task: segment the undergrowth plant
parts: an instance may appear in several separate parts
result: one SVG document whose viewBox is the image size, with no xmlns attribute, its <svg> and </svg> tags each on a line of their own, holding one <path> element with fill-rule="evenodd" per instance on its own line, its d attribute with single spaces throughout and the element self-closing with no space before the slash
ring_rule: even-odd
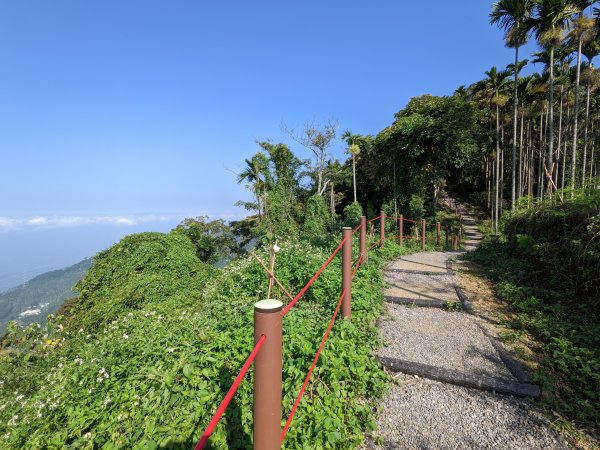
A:
<svg viewBox="0 0 600 450">
<path fill-rule="evenodd" d="M 236 259 L 221 270 L 207 267 L 196 258 L 194 247 L 179 236 L 149 234 L 130 236 L 103 253 L 79 286 L 82 295 L 67 317 L 50 318 L 44 326 L 22 329 L 12 324 L 2 343 L 0 355 L 0 448 L 13 449 L 29 448 L 142 449 L 175 448 L 192 449 L 253 346 L 253 304 L 266 297 L 268 280 L 259 264 L 251 257 Z M 410 242 L 402 248 L 392 241 L 369 253 L 369 260 L 358 272 L 353 282 L 352 321 L 337 320 L 283 445 L 287 448 L 321 448 L 344 449 L 357 447 L 374 427 L 374 405 L 386 388 L 388 379 L 371 354 L 380 343 L 374 322 L 382 311 L 382 267 L 390 259 L 418 247 Z M 283 379 L 283 416 L 287 416 L 341 293 L 341 262 L 338 256 L 284 320 Z M 252 423 L 252 371 L 249 372 L 210 440 L 210 449 L 251 447 Z M 328 256 L 335 244 L 319 248 L 303 243 L 283 243 L 276 259 L 275 274 L 292 293 L 298 292 Z M 269 260 L 266 250 L 257 251 L 259 258 Z M 276 287 L 273 297 L 286 298 Z"/>
<path fill-rule="evenodd" d="M 533 379 L 542 386 L 542 403 L 567 423 L 573 421 L 580 427 L 586 428 L 597 434 L 600 420 L 600 331 L 597 312 L 588 308 L 580 309 L 570 306 L 576 302 L 572 292 L 562 291 L 562 297 L 557 300 L 554 295 L 546 297 L 547 290 L 541 289 L 530 276 L 536 269 L 531 262 L 510 252 L 507 242 L 485 242 L 475 251 L 466 256 L 480 264 L 489 278 L 495 282 L 497 295 L 508 303 L 519 318 L 504 324 L 509 329 L 500 336 L 507 341 L 515 341 L 525 334 L 535 336 L 542 344 L 543 360 Z"/>
</svg>

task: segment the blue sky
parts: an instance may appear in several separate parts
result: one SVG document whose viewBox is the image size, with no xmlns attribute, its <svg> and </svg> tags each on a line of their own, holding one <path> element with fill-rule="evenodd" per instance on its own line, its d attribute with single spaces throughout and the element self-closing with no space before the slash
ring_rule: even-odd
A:
<svg viewBox="0 0 600 450">
<path fill-rule="evenodd" d="M 493 65 L 503 67 L 513 60 L 513 52 L 502 45 L 502 33 L 487 22 L 492 2 L 478 0 L 413 2 L 283 1 L 225 2 L 136 0 L 70 1 L 0 1 L 0 291 L 3 278 L 40 266 L 39 253 L 47 254 L 48 266 L 68 265 L 107 246 L 126 234 L 144 229 L 166 231 L 185 217 L 201 215 L 230 219 L 244 216 L 233 204 L 248 195 L 234 180 L 245 159 L 257 151 L 255 139 L 287 142 L 301 158 L 310 157 L 281 131 L 281 126 L 300 127 L 307 121 L 339 120 L 340 128 L 359 133 L 375 133 L 391 123 L 393 116 L 411 97 L 427 93 L 446 96 L 460 85 L 477 81 Z M 341 159 L 344 146 L 337 141 L 332 152 Z"/>
</svg>

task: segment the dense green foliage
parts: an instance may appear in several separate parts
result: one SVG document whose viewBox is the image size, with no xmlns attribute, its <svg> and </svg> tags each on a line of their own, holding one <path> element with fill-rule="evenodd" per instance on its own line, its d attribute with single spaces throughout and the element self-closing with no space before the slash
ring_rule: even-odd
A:
<svg viewBox="0 0 600 450">
<path fill-rule="evenodd" d="M 145 308 L 158 308 L 163 312 L 162 304 L 171 301 L 184 305 L 195 304 L 200 297 L 204 282 L 216 273 L 216 269 L 200 261 L 197 257 L 195 247 L 189 239 L 176 233 L 169 234 L 155 233 L 141 233 L 127 236 L 111 248 L 96 255 L 94 265 L 83 280 L 76 285 L 81 297 L 71 310 L 75 318 L 72 322 L 72 328 L 85 328 L 88 332 L 98 330 L 124 313 Z"/>
<path fill-rule="evenodd" d="M 267 278 L 257 262 L 249 257 L 235 260 L 220 271 L 199 261 L 193 243 L 179 234 L 144 233 L 130 236 L 99 255 L 87 277 L 78 286 L 82 295 L 67 317 L 51 318 L 45 326 L 23 329 L 12 326 L 3 342 L 4 349 L 0 355 L 0 436 L 2 448 L 190 448 L 195 443 L 252 347 L 252 303 L 266 296 Z M 352 322 L 337 320 L 284 444 L 285 448 L 351 448 L 362 442 L 364 434 L 373 428 L 373 402 L 385 390 L 386 378 L 370 352 L 379 343 L 374 323 L 380 312 L 382 279 L 380 269 L 389 258 L 411 250 L 389 242 L 383 250 L 374 251 L 354 280 Z M 341 292 L 340 260 L 338 256 L 284 321 L 284 416 L 288 414 Z M 251 445 L 252 381 L 250 372 L 211 439 L 212 448 L 239 448 Z M 277 255 L 275 273 L 292 292 L 297 292 L 328 256 L 330 249 L 288 242 Z M 269 258 L 265 250 L 258 253 L 263 260 Z"/>
<path fill-rule="evenodd" d="M 543 392 L 543 402 L 567 421 L 575 421 L 580 425 L 589 426 L 597 430 L 600 419 L 598 406 L 600 402 L 600 324 L 598 320 L 598 310 L 587 307 L 580 307 L 577 296 L 565 285 L 562 289 L 552 292 L 545 288 L 544 278 L 538 278 L 544 270 L 548 271 L 543 262 L 515 255 L 505 242 L 493 243 L 488 242 L 468 256 L 483 266 L 486 274 L 497 283 L 497 294 L 509 304 L 517 314 L 517 318 L 504 323 L 512 336 L 528 333 L 535 336 L 543 342 L 542 349 L 544 358 L 534 380 L 541 385 Z"/>
<path fill-rule="evenodd" d="M 357 139 L 361 147 L 361 155 L 357 163 L 357 183 L 359 187 L 359 201 L 364 204 L 371 204 L 378 208 L 393 202 L 407 216 L 410 207 L 412 213 L 422 213 L 411 217 L 417 219 L 423 218 L 425 214 L 432 215 L 437 205 L 437 200 L 448 176 L 452 175 L 475 159 L 480 149 L 478 138 L 479 110 L 474 103 L 458 95 L 440 97 L 425 95 L 411 99 L 407 106 L 395 114 L 395 121 L 376 136 Z"/>
<path fill-rule="evenodd" d="M 555 300 L 563 302 L 570 301 L 571 308 L 596 309 L 600 308 L 600 192 L 597 191 L 569 199 L 562 203 L 550 204 L 540 204 L 530 208 L 519 209 L 508 217 L 504 227 L 510 249 L 518 255 L 530 261 L 535 270 L 526 274 L 528 278 L 535 277 L 539 279 L 547 292 L 545 297 L 550 297 L 553 290 Z M 563 292 L 570 292 L 569 299 L 564 299 Z"/>
<path fill-rule="evenodd" d="M 208 221 L 208 217 L 203 216 L 195 218 L 190 218 L 186 219 L 173 230 L 175 234 L 181 234 L 187 237 L 194 245 L 196 249 L 196 254 L 200 261 L 212 264 L 221 263 L 229 259 L 239 251 L 239 247 L 234 237 L 231 227 L 226 224 L 223 219 Z"/>
</svg>

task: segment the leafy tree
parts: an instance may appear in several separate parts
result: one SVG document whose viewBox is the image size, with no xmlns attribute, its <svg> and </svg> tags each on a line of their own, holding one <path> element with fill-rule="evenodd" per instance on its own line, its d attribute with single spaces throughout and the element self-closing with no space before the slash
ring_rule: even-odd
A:
<svg viewBox="0 0 600 450">
<path fill-rule="evenodd" d="M 440 97 L 426 95 L 412 99 L 405 108 L 397 113 L 395 122 L 377 135 L 375 146 L 380 167 L 387 172 L 389 180 L 392 170 L 390 160 L 397 160 L 399 169 L 403 174 L 400 184 L 404 197 L 403 203 L 406 207 L 411 194 L 428 195 L 434 209 L 444 179 L 454 169 L 458 169 L 467 163 L 477 152 L 476 126 L 478 111 L 472 103 L 458 96 Z"/>
<path fill-rule="evenodd" d="M 352 159 L 353 186 L 353 195 L 354 193 L 353 201 L 357 203 L 356 182 L 356 158 L 360 153 L 360 147 L 358 143 L 361 135 L 354 135 L 348 130 L 342 134 L 342 138 L 346 140 L 346 141 L 349 146 L 346 152 L 351 155 Z"/>
<path fill-rule="evenodd" d="M 284 131 L 294 140 L 312 152 L 315 160 L 313 164 L 313 168 L 316 180 L 316 192 L 321 196 L 326 188 L 327 180 L 323 179 L 328 159 L 328 152 L 331 145 L 336 136 L 338 125 L 337 121 L 330 120 L 323 125 L 313 122 L 307 123 L 301 131 L 298 131 L 284 127 Z"/>
<path fill-rule="evenodd" d="M 269 141 L 256 141 L 262 150 L 258 152 L 250 159 L 246 159 L 246 167 L 243 172 L 238 175 L 238 183 L 247 182 L 246 186 L 251 189 L 255 198 L 255 202 L 237 202 L 242 206 L 251 211 L 256 211 L 257 215 L 246 218 L 244 224 L 236 223 L 234 227 L 237 233 L 242 235 L 243 242 L 249 242 L 254 238 L 271 242 L 278 238 L 285 240 L 297 236 L 300 211 L 298 200 L 302 163 L 291 151 L 286 145 L 281 143 L 275 144 Z"/>
<path fill-rule="evenodd" d="M 526 36 L 520 35 L 516 30 L 524 25 L 525 20 L 529 18 L 533 7 L 533 0 L 501 0 L 493 5 L 493 10 L 490 16 L 490 22 L 497 25 L 505 31 L 505 43 L 507 47 L 511 47 L 515 49 L 515 61 L 513 66 L 514 78 L 513 117 L 512 167 L 511 200 L 511 208 L 514 209 L 516 190 L 516 156 L 517 134 L 518 96 L 518 74 L 520 69 L 519 60 L 519 48 L 526 43 Z"/>
<path fill-rule="evenodd" d="M 553 169 L 554 121 L 554 56 L 555 50 L 559 47 L 562 42 L 564 29 L 575 14 L 579 12 L 578 7 L 570 0 L 538 0 L 533 3 L 534 14 L 524 20 L 523 26 L 518 29 L 517 36 L 524 37 L 529 33 L 533 33 L 541 46 L 549 51 L 550 56 L 549 65 L 549 81 L 548 88 L 549 110 L 548 128 L 546 168 L 550 175 Z"/>
<path fill-rule="evenodd" d="M 239 253 L 239 248 L 233 234 L 232 228 L 221 219 L 209 221 L 207 216 L 202 216 L 195 218 L 187 218 L 174 229 L 171 231 L 175 234 L 181 234 L 187 237 L 194 245 L 197 257 L 202 261 L 211 264 L 228 259 L 233 254 Z"/>
</svg>

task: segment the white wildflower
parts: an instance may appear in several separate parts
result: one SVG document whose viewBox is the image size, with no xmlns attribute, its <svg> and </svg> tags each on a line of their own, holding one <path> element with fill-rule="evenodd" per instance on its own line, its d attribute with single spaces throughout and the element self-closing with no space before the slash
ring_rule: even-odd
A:
<svg viewBox="0 0 600 450">
<path fill-rule="evenodd" d="M 275 244 L 274 246 L 273 244 L 273 250 L 276 254 L 277 253 L 280 251 L 280 247 L 279 246 Z"/>
<path fill-rule="evenodd" d="M 87 432 L 84 434 L 84 438 L 87 440 L 89 440 L 91 436 L 91 432 Z"/>
<path fill-rule="evenodd" d="M 174 353 L 175 349 L 173 348 L 168 348 L 167 351 L 169 353 Z"/>
</svg>

